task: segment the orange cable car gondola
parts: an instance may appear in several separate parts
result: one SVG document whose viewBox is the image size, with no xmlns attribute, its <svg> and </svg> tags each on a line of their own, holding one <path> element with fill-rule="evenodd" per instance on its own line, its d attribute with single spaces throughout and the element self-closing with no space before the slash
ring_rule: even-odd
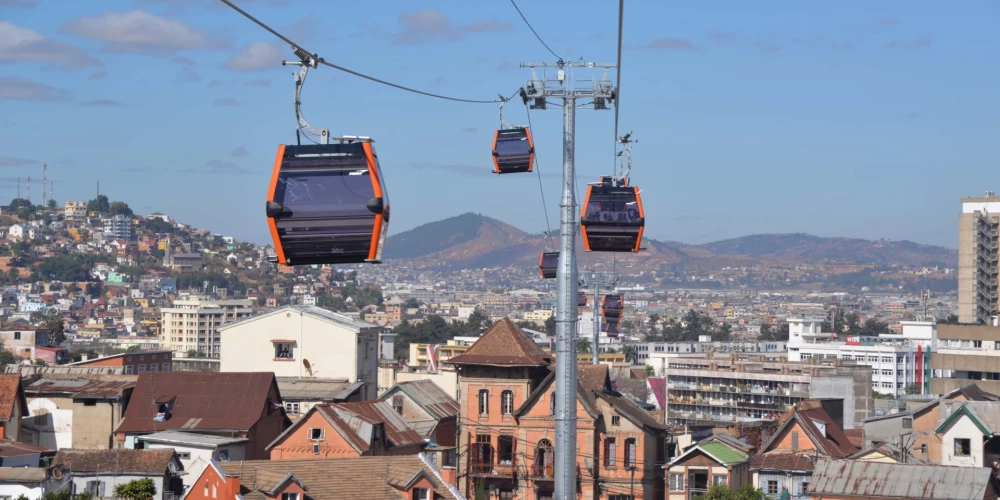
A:
<svg viewBox="0 0 1000 500">
<path fill-rule="evenodd" d="M 534 156 L 534 148 L 531 134 L 528 127 L 513 127 L 511 128 L 502 128 L 495 131 L 492 152 L 494 164 L 494 173 L 500 174 L 529 172 L 533 170 Z"/>
<path fill-rule="evenodd" d="M 602 316 L 605 322 L 617 321 L 621 318 L 623 306 L 623 296 L 620 294 L 607 294 L 602 298 L 601 305 L 601 310 Z"/>
<path fill-rule="evenodd" d="M 380 263 L 389 221 L 389 199 L 372 140 L 364 137 L 344 137 L 334 144 L 300 145 L 279 145 L 268 193 L 266 209 L 270 231 L 276 250 L 278 263 L 289 265 L 369 263 Z"/>
<path fill-rule="evenodd" d="M 578 307 L 584 307 L 586 306 L 588 301 L 588 297 L 585 291 L 578 291 L 577 302 Z"/>
<path fill-rule="evenodd" d="M 606 322 L 602 324 L 602 331 L 606 333 L 608 337 L 618 337 L 620 333 L 620 326 L 619 322 L 616 318 L 615 320 Z"/>
<path fill-rule="evenodd" d="M 544 252 L 540 255 L 539 264 L 540 275 L 542 279 L 554 279 L 557 275 L 559 252 Z"/>
<path fill-rule="evenodd" d="M 589 185 L 584 202 L 580 221 L 585 250 L 601 252 L 639 252 L 644 228 L 644 213 L 639 188 L 628 185 L 628 179 L 616 179 L 612 177 L 601 177 L 599 183 Z"/>
</svg>

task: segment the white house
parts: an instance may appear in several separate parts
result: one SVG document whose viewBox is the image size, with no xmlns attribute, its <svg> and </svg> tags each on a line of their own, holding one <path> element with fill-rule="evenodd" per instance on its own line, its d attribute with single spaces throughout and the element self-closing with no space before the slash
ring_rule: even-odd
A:
<svg viewBox="0 0 1000 500">
<path fill-rule="evenodd" d="M 952 400 L 940 402 L 939 410 L 939 424 L 935 432 L 941 439 L 941 465 L 972 467 L 992 467 L 1000 458 L 1000 402 L 990 401 L 963 401 Z"/>
<path fill-rule="evenodd" d="M 377 391 L 378 337 L 383 328 L 314 306 L 292 305 L 226 324 L 219 328 L 221 339 L 220 372 L 273 372 L 278 377 L 300 377 L 319 378 L 363 383 L 360 393 L 361 400 L 374 399 Z"/>
<path fill-rule="evenodd" d="M 157 450 L 173 450 L 176 454 L 177 458 L 186 474 L 181 478 L 186 493 L 197 479 L 203 469 L 213 460 L 221 462 L 230 461 L 241 461 L 246 459 L 246 448 L 247 438 L 230 437 L 188 432 L 180 432 L 171 430 L 140 436 L 136 439 L 144 444 L 144 449 Z"/>
</svg>

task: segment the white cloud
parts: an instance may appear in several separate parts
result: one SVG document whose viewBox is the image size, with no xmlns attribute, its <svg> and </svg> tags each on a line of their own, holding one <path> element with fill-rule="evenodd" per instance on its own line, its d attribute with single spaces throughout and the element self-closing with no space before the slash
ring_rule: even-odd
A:
<svg viewBox="0 0 1000 500">
<path fill-rule="evenodd" d="M 411 44 L 416 45 L 429 43 L 439 38 L 449 41 L 460 41 L 465 34 L 474 33 L 508 31 L 512 29 L 512 25 L 506 22 L 484 21 L 479 21 L 463 25 L 454 25 L 443 12 L 435 9 L 425 9 L 414 13 L 408 11 L 404 12 L 399 16 L 398 21 L 403 27 L 403 31 L 394 37 L 393 44 L 400 45 Z"/>
<path fill-rule="evenodd" d="M 114 52 L 168 52 L 206 48 L 214 45 L 207 35 L 199 29 L 177 20 L 167 19 L 139 9 L 126 12 L 106 12 L 93 17 L 85 16 L 68 22 L 61 27 L 60 31 L 89 39 L 108 43 L 104 50 Z"/>
<path fill-rule="evenodd" d="M 33 30 L 15 25 L 7 21 L 0 21 L 0 62 L 31 61 L 58 63 L 66 69 L 76 69 L 99 64 L 97 60 L 91 57 L 81 50 L 70 45 L 59 42 Z"/>
<path fill-rule="evenodd" d="M 6 76 L 0 78 L 0 100 L 23 100 L 54 101 L 68 99 L 69 95 L 66 90 L 43 84 L 18 76 Z"/>
<path fill-rule="evenodd" d="M 253 42 L 245 47 L 237 54 L 232 57 L 226 64 L 227 69 L 242 71 L 256 71 L 276 68 L 281 62 L 283 58 L 280 49 L 271 43 L 263 42 Z"/>
</svg>

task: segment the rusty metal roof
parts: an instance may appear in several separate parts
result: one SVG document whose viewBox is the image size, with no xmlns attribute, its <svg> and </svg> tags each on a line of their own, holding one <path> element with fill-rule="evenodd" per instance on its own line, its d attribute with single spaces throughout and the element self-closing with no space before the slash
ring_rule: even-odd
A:
<svg viewBox="0 0 1000 500">
<path fill-rule="evenodd" d="M 169 465 L 175 454 L 174 449 L 113 449 L 105 450 L 63 449 L 58 451 L 53 461 L 53 465 L 60 465 L 76 474 L 85 473 L 114 474 L 133 473 L 140 474 L 161 475 L 166 473 Z"/>
<path fill-rule="evenodd" d="M 261 419 L 269 403 L 280 404 L 280 395 L 273 372 L 224 373 L 202 372 L 147 372 L 140 374 L 124 417 L 115 433 L 150 433 L 173 429 L 206 430 L 218 429 L 249 430 Z M 165 421 L 153 421 L 158 411 L 156 401 L 173 401 L 169 416 Z M 273 388 L 274 401 L 267 401 Z"/>
<path fill-rule="evenodd" d="M 121 366 L 70 366 L 66 365 L 52 366 L 24 365 L 7 365 L 3 373 L 12 374 L 17 374 L 26 377 L 34 375 L 123 375 L 125 367 Z"/>
<path fill-rule="evenodd" d="M 48 469 L 41 467 L 5 467 L 0 469 L 0 483 L 32 483 L 45 481 L 48 477 Z"/>
<path fill-rule="evenodd" d="M 424 379 L 411 381 L 401 382 L 386 392 L 381 399 L 386 399 L 398 389 L 406 394 L 418 405 L 439 421 L 443 419 L 456 417 L 461 409 L 458 402 L 431 380 Z"/>
<path fill-rule="evenodd" d="M 55 451 L 25 443 L 4 439 L 0 439 L 0 458 L 15 457 L 36 454 L 51 453 L 55 453 Z"/>
<path fill-rule="evenodd" d="M 97 377 L 47 377 L 43 376 L 29 384 L 25 389 L 26 394 L 34 397 L 44 394 L 58 394 L 75 399 L 113 399 L 122 397 L 125 391 L 135 386 L 135 380 L 107 380 Z"/>
<path fill-rule="evenodd" d="M 335 402 L 345 401 L 358 391 L 365 383 L 360 381 L 351 383 L 344 379 L 328 379 L 285 377 L 278 377 L 277 382 L 284 401 Z"/>
<path fill-rule="evenodd" d="M 871 498 L 911 498 L 953 500 L 983 499 L 990 485 L 991 469 L 987 468 L 904 464 L 842 460 L 832 460 L 821 458 L 816 463 L 808 491 L 815 495 L 848 496 Z"/>
<path fill-rule="evenodd" d="M 343 403 L 336 403 L 323 406 L 324 414 L 334 412 L 350 426 L 351 430 L 358 431 L 361 423 L 375 424 L 380 423 L 384 424 L 386 438 L 393 447 L 402 447 L 423 444 L 424 440 L 419 434 L 408 426 L 387 401 L 366 401 L 365 402 Z"/>
</svg>

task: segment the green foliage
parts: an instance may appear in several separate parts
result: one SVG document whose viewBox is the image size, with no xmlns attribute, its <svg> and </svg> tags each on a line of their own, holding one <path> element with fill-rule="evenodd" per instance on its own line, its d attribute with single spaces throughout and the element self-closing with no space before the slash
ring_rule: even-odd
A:
<svg viewBox="0 0 1000 500">
<path fill-rule="evenodd" d="M 136 345 L 132 345 L 134 346 L 131 346 L 124 351 L 127 353 L 133 353 L 140 352 L 141 350 L 140 346 Z"/>
<path fill-rule="evenodd" d="M 26 199 L 20 198 L 16 198 L 11 201 L 12 202 L 8 205 L 13 208 L 17 208 L 24 207 L 31 208 L 32 206 L 31 202 Z"/>
<path fill-rule="evenodd" d="M 71 359 L 75 362 L 81 361 L 84 354 L 87 355 L 87 359 L 94 359 L 98 357 L 98 353 L 93 349 L 89 349 L 83 350 L 79 350 L 71 351 L 70 354 Z"/>
<path fill-rule="evenodd" d="M 409 298 L 406 303 L 405 306 L 407 308 L 418 308 L 420 307 L 420 303 L 417 299 L 413 298 Z"/>
<path fill-rule="evenodd" d="M 776 328 L 769 323 L 762 324 L 760 334 L 757 340 L 764 341 L 787 341 L 789 336 L 789 326 L 787 322 L 782 321 Z"/>
<path fill-rule="evenodd" d="M 414 343 L 420 343 L 443 344 L 456 336 L 475 335 L 481 333 L 481 321 L 473 321 L 476 312 L 465 322 L 450 323 L 437 315 L 430 315 L 418 324 L 411 324 L 406 321 L 392 329 L 396 337 L 394 346 L 398 359 L 404 359 L 409 356 L 409 344 Z"/>
<path fill-rule="evenodd" d="M 909 395 L 922 393 L 921 392 L 921 388 L 919 384 L 914 383 L 907 385 L 904 389 L 905 393 Z"/>
<path fill-rule="evenodd" d="M 958 316 L 954 314 L 949 314 L 947 317 L 937 320 L 937 324 L 959 324 Z"/>
<path fill-rule="evenodd" d="M 122 215 L 129 217 L 133 216 L 135 214 L 126 203 L 120 201 L 116 201 L 111 203 L 108 210 L 109 216 Z"/>
<path fill-rule="evenodd" d="M 753 487 L 752 485 L 745 485 L 736 491 L 732 491 L 728 486 L 712 486 L 707 493 L 692 497 L 696 500 L 762 500 L 765 498 L 762 491 Z"/>
<path fill-rule="evenodd" d="M 697 341 L 700 335 L 710 335 L 713 341 L 729 341 L 731 327 L 724 323 L 716 324 L 715 320 L 704 312 L 691 309 L 680 319 L 670 318 L 662 331 L 662 336 L 665 341 Z"/>
<path fill-rule="evenodd" d="M 104 195 L 98 195 L 94 200 L 90 200 L 87 204 L 87 208 L 88 212 L 92 212 L 105 213 L 109 211 L 110 205 L 108 197 Z"/>
<path fill-rule="evenodd" d="M 91 280 L 90 269 L 96 264 L 97 260 L 93 255 L 77 254 L 69 254 L 67 255 L 59 255 L 42 260 L 34 269 L 34 273 L 33 280 L 40 280 L 49 281 L 53 280 L 66 281 L 86 281 Z"/>
<path fill-rule="evenodd" d="M 152 478 L 144 478 L 140 479 L 136 479 L 123 483 L 119 484 L 114 487 L 114 496 L 119 499 L 132 500 L 151 500 L 157 491 L 155 484 Z"/>
<path fill-rule="evenodd" d="M 317 300 L 317 304 L 318 306 L 334 312 L 340 312 L 345 311 L 345 303 L 343 298 L 339 296 L 327 295 L 320 295 Z"/>
<path fill-rule="evenodd" d="M 61 345 L 66 339 L 63 318 L 59 312 L 51 308 L 44 318 L 44 327 L 49 330 L 49 343 L 52 345 Z"/>
<path fill-rule="evenodd" d="M 544 330 L 547 335 L 552 336 L 556 334 L 556 321 L 554 315 L 546 319 L 544 326 Z"/>
<path fill-rule="evenodd" d="M 56 209 L 57 207 L 57 202 L 53 199 L 49 199 L 47 203 L 47 208 L 50 209 Z"/>
<path fill-rule="evenodd" d="M 592 354 L 592 346 L 590 340 L 584 337 L 578 337 L 578 354 Z"/>
<path fill-rule="evenodd" d="M 5 366 L 11 364 L 16 364 L 20 362 L 20 358 L 12 353 L 3 348 L 3 344 L 0 342 L 0 367 Z"/>
</svg>

